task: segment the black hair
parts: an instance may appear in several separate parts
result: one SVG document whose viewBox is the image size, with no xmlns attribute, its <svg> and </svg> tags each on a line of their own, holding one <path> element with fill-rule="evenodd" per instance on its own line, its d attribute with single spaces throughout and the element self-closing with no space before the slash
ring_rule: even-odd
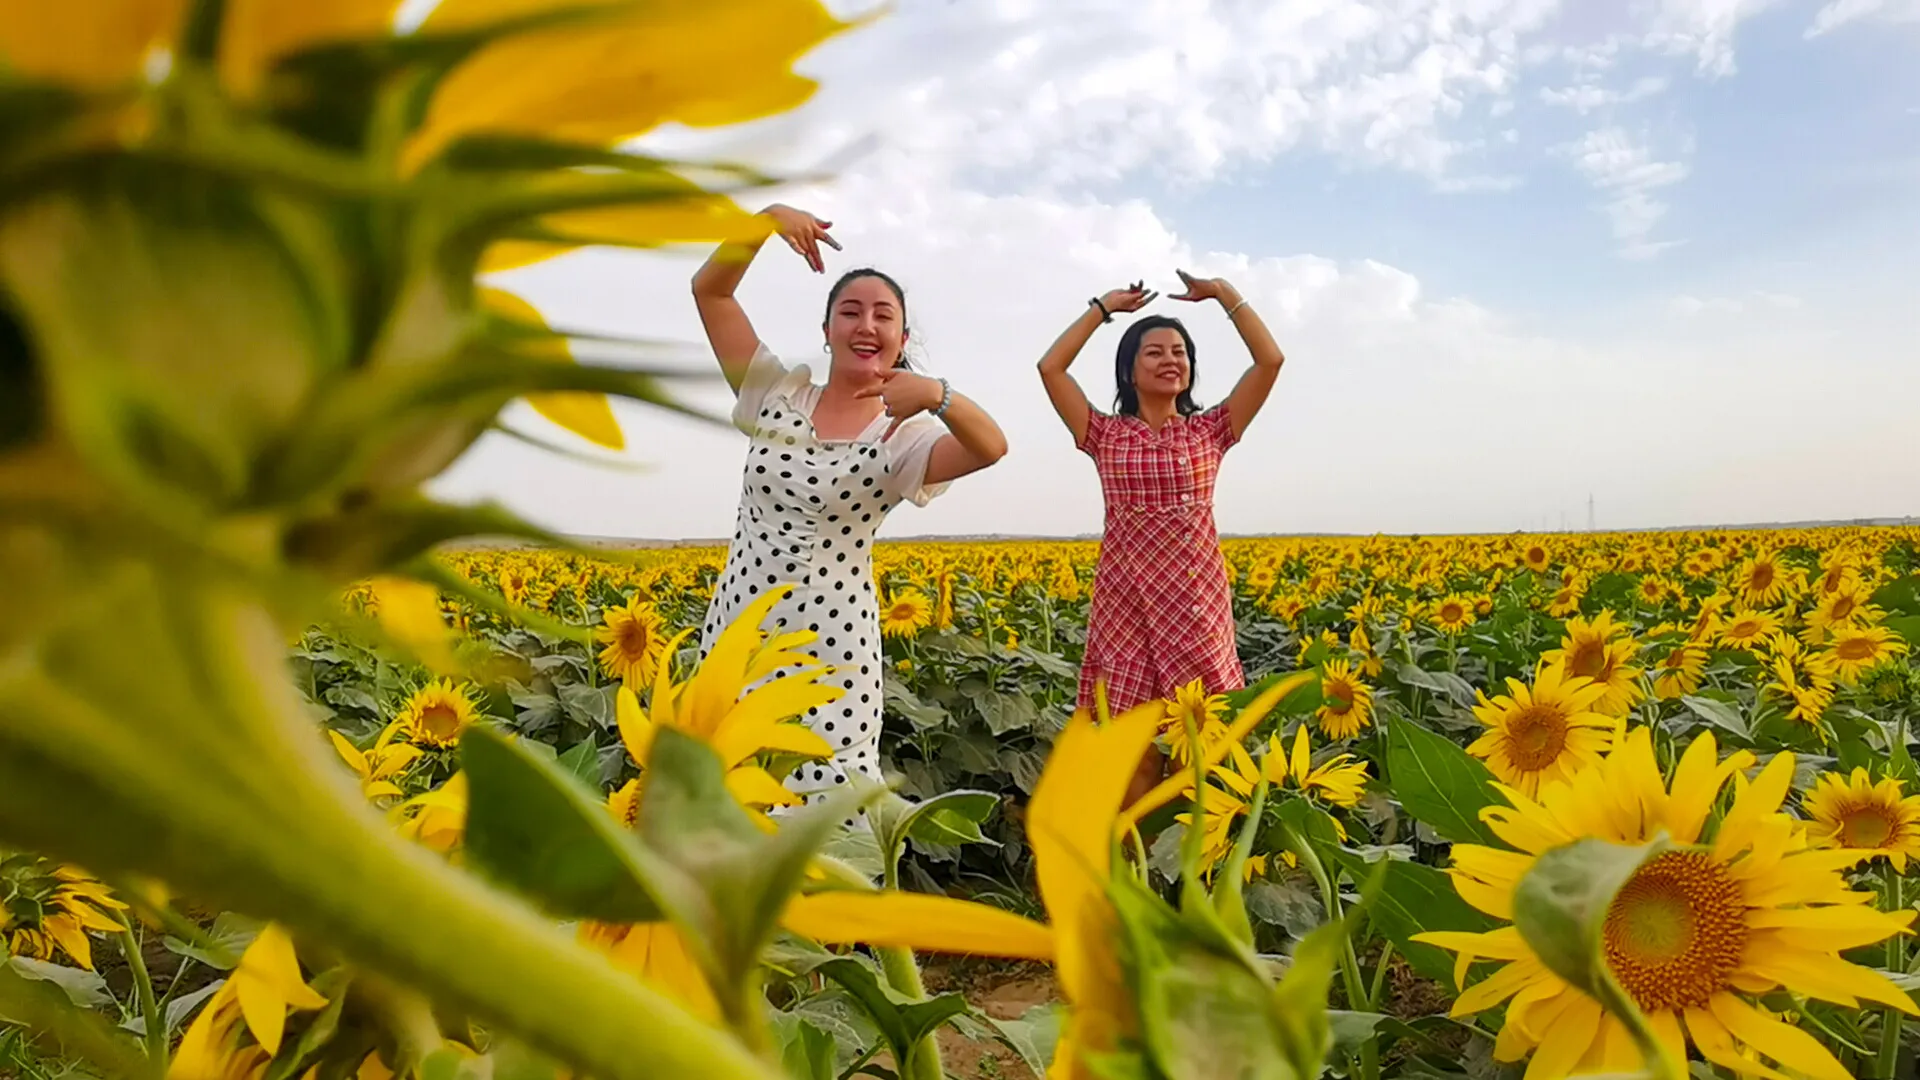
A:
<svg viewBox="0 0 1920 1080">
<path fill-rule="evenodd" d="M 1180 392 L 1175 399 L 1176 412 L 1182 416 L 1190 416 L 1202 411 L 1192 396 L 1192 388 L 1197 380 L 1197 357 L 1194 341 L 1180 319 L 1159 315 L 1151 315 L 1136 319 L 1124 332 L 1117 348 L 1115 366 L 1115 406 L 1117 415 L 1138 416 L 1139 402 L 1133 381 L 1134 368 L 1145 334 L 1154 329 L 1169 328 L 1175 330 L 1184 342 L 1189 370 L 1188 387 Z"/>
<path fill-rule="evenodd" d="M 831 322 L 833 308 L 843 290 L 854 281 L 864 278 L 877 279 L 889 288 L 894 295 L 900 307 L 903 338 L 910 337 L 911 327 L 907 320 L 907 304 L 902 286 L 888 274 L 873 267 L 862 267 L 847 271 L 835 283 L 829 292 L 823 317 L 823 326 Z M 905 355 L 904 340 L 902 352 L 895 364 L 896 368 L 911 369 L 911 364 Z"/>
</svg>

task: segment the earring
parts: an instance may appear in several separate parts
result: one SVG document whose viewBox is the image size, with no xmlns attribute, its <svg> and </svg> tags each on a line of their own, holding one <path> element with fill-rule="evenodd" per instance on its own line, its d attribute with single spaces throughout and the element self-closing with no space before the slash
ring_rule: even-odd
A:
<svg viewBox="0 0 1920 1080">
<path fill-rule="evenodd" d="M 822 352 L 830 354 L 831 350 L 830 343 L 823 342 L 822 348 Z"/>
</svg>

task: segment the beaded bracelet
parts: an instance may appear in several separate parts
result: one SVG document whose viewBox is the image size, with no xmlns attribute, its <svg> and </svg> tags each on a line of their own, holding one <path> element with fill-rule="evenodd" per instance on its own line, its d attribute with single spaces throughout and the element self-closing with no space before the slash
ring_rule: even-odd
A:
<svg viewBox="0 0 1920 1080">
<path fill-rule="evenodd" d="M 942 387 L 942 397 L 938 406 L 930 411 L 935 418 L 943 418 L 951 402 L 951 386 L 945 378 L 939 378 L 938 381 Z"/>
</svg>

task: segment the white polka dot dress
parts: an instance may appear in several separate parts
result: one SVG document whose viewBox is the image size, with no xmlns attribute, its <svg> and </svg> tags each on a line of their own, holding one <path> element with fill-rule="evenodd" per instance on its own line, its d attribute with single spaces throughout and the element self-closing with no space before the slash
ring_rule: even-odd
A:
<svg viewBox="0 0 1920 1080">
<path fill-rule="evenodd" d="M 883 659 L 871 555 L 875 534 L 888 512 L 905 500 L 923 506 L 947 486 L 922 484 L 932 445 L 947 432 L 940 422 L 916 416 L 883 441 L 890 419 L 883 414 L 854 440 L 824 441 L 815 436 L 810 417 L 820 392 L 805 364 L 789 370 L 762 345 L 744 375 L 732 419 L 750 438 L 734 539 L 706 614 L 701 647 L 703 657 L 737 614 L 767 589 L 791 582 L 795 590 L 771 610 L 768 626 L 815 631 L 817 638 L 806 650 L 836 670 L 823 681 L 846 688 L 840 700 L 809 712 L 805 722 L 836 751 L 832 759 L 801 764 L 787 781 L 790 789 L 815 801 L 853 772 L 880 781 L 879 737 L 881 728 Z"/>
</svg>

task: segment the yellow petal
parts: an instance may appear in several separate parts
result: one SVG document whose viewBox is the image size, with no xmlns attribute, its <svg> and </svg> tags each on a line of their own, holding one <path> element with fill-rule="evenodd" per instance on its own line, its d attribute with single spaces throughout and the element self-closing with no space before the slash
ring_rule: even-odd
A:
<svg viewBox="0 0 1920 1080">
<path fill-rule="evenodd" d="M 1115 819 L 1129 784 L 1162 719 L 1155 703 L 1149 703 L 1099 726 L 1084 712 L 1075 715 L 1057 739 L 1027 809 L 1027 826 L 1040 892 L 1056 934 L 1056 966 L 1064 993 L 1076 1010 L 1086 1010 L 1085 1046 L 1104 1051 L 1119 1034 L 1117 1018 L 1129 1008 L 1128 995 L 1114 948 L 1115 918 L 1105 894 L 1110 871 Z"/>
<path fill-rule="evenodd" d="M 1804 1031 L 1760 1013 L 1731 994 L 1718 993 L 1709 1000 L 1708 1008 L 1733 1036 L 1788 1069 L 1802 1073 L 1814 1080 L 1852 1080 L 1851 1075 L 1825 1047 Z"/>
<path fill-rule="evenodd" d="M 1051 961 L 1055 953 L 1053 933 L 1048 927 L 998 908 L 942 896 L 912 893 L 835 891 L 794 897 L 783 916 L 783 924 L 793 932 L 825 944 L 864 944 L 883 947 L 894 946 L 946 953 Z"/>
<path fill-rule="evenodd" d="M 604 394 L 580 392 L 528 394 L 527 402 L 542 416 L 561 427 L 597 445 L 616 451 L 624 449 L 624 436 Z M 495 288 L 483 287 L 479 290 L 483 304 L 497 313 L 523 323 L 546 326 L 537 309 L 518 296 Z M 573 357 L 560 338 L 534 343 L 522 351 L 561 362 L 573 362 Z"/>
<path fill-rule="evenodd" d="M 242 97 L 255 96 L 273 61 L 320 44 L 383 36 L 392 32 L 395 0 L 332 0 L 290 3 L 285 0 L 228 0 L 220 48 L 220 65 L 223 82 L 230 91 Z"/>
<path fill-rule="evenodd" d="M 616 688 L 616 720 L 618 731 L 630 757 L 638 764 L 644 765 L 656 728 L 642 710 L 637 696 L 625 685 Z"/>
<path fill-rule="evenodd" d="M 754 766 L 731 769 L 725 776 L 725 785 L 728 791 L 738 802 L 748 806 L 788 806 L 797 805 L 803 801 L 787 789 L 764 769 Z"/>
<path fill-rule="evenodd" d="M 773 227 L 769 219 L 747 211 L 725 196 L 712 193 L 688 183 L 686 196 L 651 202 L 553 214 L 539 220 L 541 229 L 564 240 L 507 240 L 489 246 L 480 264 L 480 273 L 496 273 L 545 261 L 581 246 L 596 245 L 642 248 L 691 243 L 748 243 L 767 239 Z"/>
<path fill-rule="evenodd" d="M 271 1053 L 277 1053 L 284 1030 L 285 1011 L 289 1008 L 314 1009 L 326 1007 L 327 1001 L 305 985 L 292 941 L 278 925 L 271 923 L 264 927 L 242 956 L 233 976 L 242 1012 L 257 1041 Z"/>
<path fill-rule="evenodd" d="M 364 778 L 370 775 L 365 755 L 336 730 L 328 729 L 328 734 L 338 754 L 358 776 Z"/>
<path fill-rule="evenodd" d="M 148 54 L 157 46 L 170 42 L 180 27 L 185 8 L 183 0 L 0 0 L 0 61 L 20 76 L 95 87 L 139 79 Z"/>
<path fill-rule="evenodd" d="M 93 970 L 90 940 L 78 920 L 68 915 L 61 914 L 48 917 L 41 922 L 42 931 L 83 968 Z"/>
<path fill-rule="evenodd" d="M 510 36 L 487 45 L 453 71 L 434 93 L 424 124 L 403 152 L 402 167 L 411 172 L 459 137 L 480 132 L 533 135 L 601 145 L 625 142 L 669 121 L 708 127 L 742 122 L 793 108 L 810 97 L 815 84 L 792 73 L 792 62 L 844 27 L 815 0 L 706 0 L 700 4 L 637 5 L 612 18 L 580 21 Z M 471 19 L 474 12 L 455 10 L 446 19 Z"/>
<path fill-rule="evenodd" d="M 376 616 L 384 631 L 435 669 L 443 672 L 453 669 L 453 657 L 448 645 L 450 630 L 441 614 L 439 593 L 433 586 L 412 580 L 380 575 L 370 582 L 376 605 Z"/>
</svg>

